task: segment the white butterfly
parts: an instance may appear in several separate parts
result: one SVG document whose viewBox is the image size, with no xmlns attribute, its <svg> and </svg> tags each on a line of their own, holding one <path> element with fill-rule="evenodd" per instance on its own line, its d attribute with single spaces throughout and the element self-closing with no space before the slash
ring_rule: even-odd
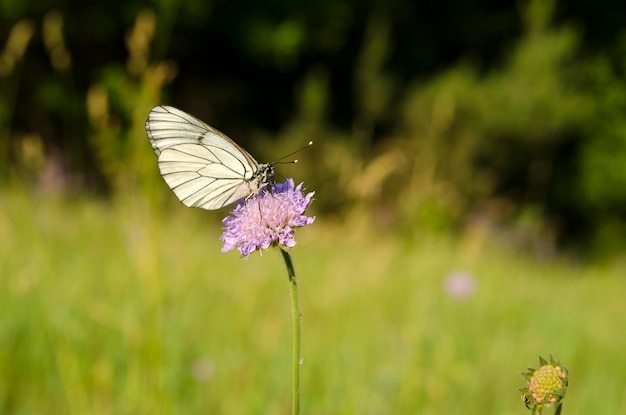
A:
<svg viewBox="0 0 626 415">
<path fill-rule="evenodd" d="M 265 186 L 273 182 L 274 170 L 273 164 L 260 164 L 247 152 L 224 134 L 192 116 L 171 106 L 157 106 L 150 111 L 145 128 L 152 147 L 158 158 L 158 165 L 163 178 L 182 203 L 189 207 L 196 207 L 212 210 L 221 208 L 238 200 L 257 193 Z"/>
</svg>

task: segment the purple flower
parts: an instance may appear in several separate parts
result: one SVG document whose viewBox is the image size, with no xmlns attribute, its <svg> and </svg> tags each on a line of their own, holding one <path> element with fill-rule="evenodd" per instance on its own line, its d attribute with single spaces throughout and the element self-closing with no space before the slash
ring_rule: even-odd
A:
<svg viewBox="0 0 626 415">
<path fill-rule="evenodd" d="M 237 248 L 243 256 L 247 256 L 257 249 L 266 249 L 271 245 L 281 245 L 292 248 L 296 243 L 294 236 L 294 228 L 301 227 L 313 223 L 315 217 L 308 217 L 303 214 L 313 198 L 314 191 L 304 195 L 302 191 L 303 183 L 294 188 L 294 180 L 289 178 L 283 183 L 277 183 L 253 196 L 241 201 L 237 205 L 223 221 L 224 231 L 220 238 L 224 243 L 222 253 Z"/>
<path fill-rule="evenodd" d="M 445 290 L 450 297 L 456 299 L 464 299 L 470 297 L 474 292 L 476 288 L 476 284 L 475 277 L 470 273 L 463 271 L 454 271 L 446 276 L 444 283 Z"/>
</svg>

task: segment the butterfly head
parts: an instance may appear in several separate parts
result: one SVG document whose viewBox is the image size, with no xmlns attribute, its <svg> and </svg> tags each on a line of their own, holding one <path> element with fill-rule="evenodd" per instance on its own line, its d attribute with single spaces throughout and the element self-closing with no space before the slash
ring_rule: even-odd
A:
<svg viewBox="0 0 626 415">
<path fill-rule="evenodd" d="M 263 187 L 268 184 L 270 184 L 274 182 L 275 169 L 273 164 L 260 164 L 259 169 L 257 174 L 258 186 L 259 188 Z"/>
</svg>

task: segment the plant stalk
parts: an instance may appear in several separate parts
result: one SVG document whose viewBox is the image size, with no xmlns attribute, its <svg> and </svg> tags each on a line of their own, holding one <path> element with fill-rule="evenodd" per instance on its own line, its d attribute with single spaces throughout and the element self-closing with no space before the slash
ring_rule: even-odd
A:
<svg viewBox="0 0 626 415">
<path fill-rule="evenodd" d="M 293 345 L 292 349 L 293 357 L 293 396 L 292 415 L 298 415 L 300 411 L 300 365 L 301 359 L 300 355 L 301 349 L 300 345 L 301 337 L 301 333 L 300 322 L 301 318 L 298 295 L 297 284 L 293 263 L 288 252 L 280 248 L 284 260 L 288 271 L 292 304 L 293 330 Z"/>
</svg>

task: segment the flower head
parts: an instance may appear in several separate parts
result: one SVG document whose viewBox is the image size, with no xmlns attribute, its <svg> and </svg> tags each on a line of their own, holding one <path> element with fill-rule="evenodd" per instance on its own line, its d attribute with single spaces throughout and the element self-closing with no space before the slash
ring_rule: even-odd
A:
<svg viewBox="0 0 626 415">
<path fill-rule="evenodd" d="M 461 300 L 469 297 L 474 293 L 476 286 L 475 277 L 470 273 L 462 271 L 454 271 L 446 276 L 444 282 L 444 288 L 446 293 L 453 299 Z"/>
<path fill-rule="evenodd" d="M 528 380 L 528 387 L 520 389 L 527 407 L 533 411 L 535 407 L 550 405 L 560 405 L 565 395 L 566 389 L 568 385 L 568 369 L 561 365 L 557 357 L 550 356 L 549 362 L 539 356 L 539 361 L 540 367 L 536 369 L 529 368 L 529 373 L 521 373 Z"/>
<path fill-rule="evenodd" d="M 224 231 L 220 238 L 224 243 L 222 253 L 237 248 L 242 255 L 247 256 L 257 249 L 266 249 L 273 244 L 293 247 L 296 243 L 294 236 L 294 228 L 301 227 L 313 223 L 315 217 L 308 217 L 303 214 L 313 198 L 314 191 L 304 195 L 302 190 L 303 184 L 294 187 L 294 179 L 288 178 L 282 183 L 277 183 L 253 196 L 239 202 L 227 217 L 223 220 Z"/>
</svg>

